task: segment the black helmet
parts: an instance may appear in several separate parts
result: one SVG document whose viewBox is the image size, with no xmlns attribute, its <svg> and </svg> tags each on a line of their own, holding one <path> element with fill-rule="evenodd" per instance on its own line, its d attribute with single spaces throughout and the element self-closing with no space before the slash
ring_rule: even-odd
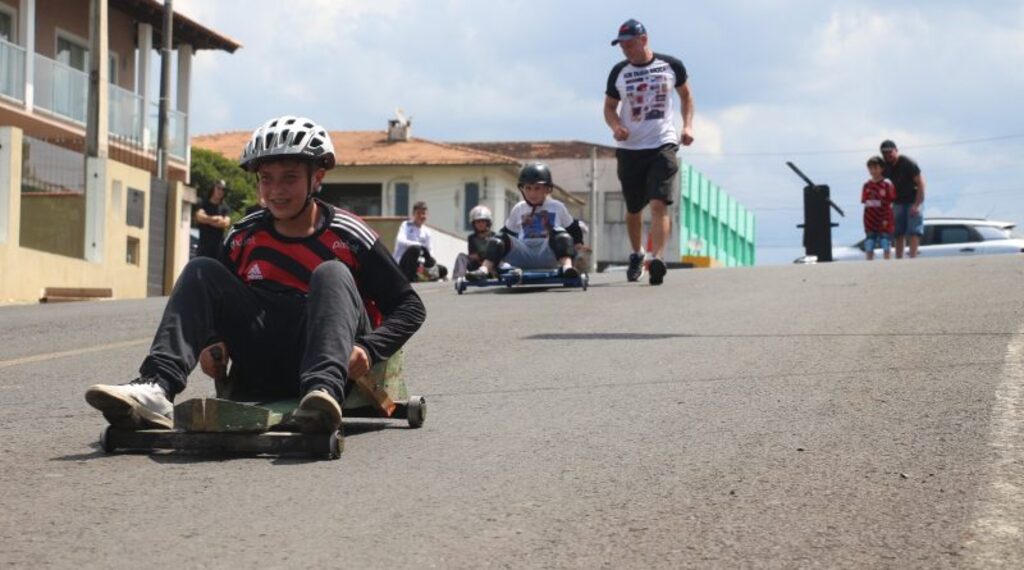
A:
<svg viewBox="0 0 1024 570">
<path fill-rule="evenodd" d="M 539 162 L 525 164 L 521 170 L 519 175 L 518 184 L 520 188 L 527 184 L 543 184 L 549 186 L 554 186 L 551 172 L 547 165 Z"/>
</svg>

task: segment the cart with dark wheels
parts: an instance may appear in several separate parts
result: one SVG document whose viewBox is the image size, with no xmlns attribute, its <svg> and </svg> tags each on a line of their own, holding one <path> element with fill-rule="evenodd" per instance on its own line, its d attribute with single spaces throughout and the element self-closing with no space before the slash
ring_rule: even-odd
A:
<svg viewBox="0 0 1024 570">
<path fill-rule="evenodd" d="M 266 402 L 249 402 L 232 399 L 231 380 L 217 381 L 217 397 L 191 399 L 177 404 L 174 409 L 174 429 L 129 430 L 107 426 L 100 435 L 100 447 L 106 453 L 125 451 L 188 450 L 225 454 L 246 454 L 269 455 L 301 454 L 324 459 L 339 459 L 344 449 L 344 437 L 342 431 L 330 433 L 301 433 L 292 416 L 299 399 L 289 399 Z M 343 408 L 344 423 L 356 423 L 370 419 L 385 420 L 389 424 L 405 423 L 409 429 L 421 428 L 426 418 L 426 401 L 423 396 L 409 396 L 402 375 L 402 355 L 401 350 L 386 361 L 378 363 L 364 376 L 352 382 L 353 386 L 345 400 Z"/>
<path fill-rule="evenodd" d="M 557 269 L 536 269 L 520 270 L 512 268 L 502 270 L 497 276 L 485 280 L 471 281 L 461 276 L 455 279 L 454 286 L 457 293 L 461 295 L 470 287 L 486 288 L 495 287 L 515 288 L 519 287 L 542 288 L 578 288 L 586 292 L 589 285 L 589 274 L 581 273 L 575 277 L 566 277 Z"/>
</svg>

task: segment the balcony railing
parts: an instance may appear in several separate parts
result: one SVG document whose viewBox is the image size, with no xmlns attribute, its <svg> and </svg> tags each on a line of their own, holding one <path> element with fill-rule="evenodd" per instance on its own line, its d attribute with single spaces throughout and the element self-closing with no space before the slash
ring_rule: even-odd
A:
<svg viewBox="0 0 1024 570">
<path fill-rule="evenodd" d="M 142 133 L 141 128 L 143 117 L 142 111 L 143 101 L 141 96 L 110 83 L 109 87 L 108 112 L 108 126 L 111 136 L 125 141 L 135 146 L 142 146 Z"/>
<path fill-rule="evenodd" d="M 0 39 L 0 96 L 8 97 L 22 103 L 24 99 L 24 84 L 25 50 L 19 46 Z"/>
<path fill-rule="evenodd" d="M 187 117 L 185 113 L 169 109 L 168 118 L 168 153 L 177 158 L 184 160 L 187 152 Z M 157 147 L 158 139 L 159 101 L 150 101 L 149 112 L 147 116 L 147 122 L 150 139 L 150 148 L 154 149 Z"/>
<path fill-rule="evenodd" d="M 84 127 L 87 119 L 88 85 L 88 74 L 52 59 L 36 54 L 34 77 L 34 106 L 59 118 Z M 113 84 L 108 84 L 108 126 L 111 137 L 136 147 L 142 147 L 144 142 L 149 142 L 150 151 L 156 149 L 159 104 L 151 101 L 148 109 L 143 109 L 143 98 L 137 94 Z M 0 40 L 0 94 L 23 102 L 24 96 L 24 50 L 19 46 Z M 178 159 L 185 160 L 188 146 L 187 135 L 187 115 L 172 109 L 169 113 L 169 154 Z M 149 132 L 149 141 L 144 141 L 142 127 L 144 123 Z"/>
<path fill-rule="evenodd" d="M 87 118 L 88 75 L 84 72 L 36 53 L 35 58 L 34 85 L 34 105 L 59 117 L 84 126 Z"/>
</svg>

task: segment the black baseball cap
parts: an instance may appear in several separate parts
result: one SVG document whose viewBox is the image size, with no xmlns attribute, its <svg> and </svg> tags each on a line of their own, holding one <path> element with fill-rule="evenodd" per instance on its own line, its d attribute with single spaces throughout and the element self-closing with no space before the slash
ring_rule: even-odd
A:
<svg viewBox="0 0 1024 570">
<path fill-rule="evenodd" d="M 620 26 L 618 30 L 618 36 L 610 42 L 612 46 L 617 45 L 620 41 L 633 39 L 640 36 L 646 35 L 646 30 L 642 23 L 634 19 L 629 19 Z"/>
<path fill-rule="evenodd" d="M 889 150 L 897 150 L 897 145 L 891 140 L 886 139 L 882 142 L 880 146 L 880 150 L 884 152 L 884 151 Z"/>
</svg>

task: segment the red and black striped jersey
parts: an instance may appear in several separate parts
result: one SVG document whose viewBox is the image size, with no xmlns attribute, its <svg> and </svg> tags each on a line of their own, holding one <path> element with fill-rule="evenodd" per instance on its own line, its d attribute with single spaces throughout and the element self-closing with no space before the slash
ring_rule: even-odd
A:
<svg viewBox="0 0 1024 570">
<path fill-rule="evenodd" d="M 891 181 L 884 178 L 878 181 L 869 180 L 863 185 L 861 202 L 865 205 L 863 221 L 865 232 L 872 233 L 892 233 L 894 229 L 892 204 L 896 197 L 896 191 Z"/>
<path fill-rule="evenodd" d="M 272 216 L 265 210 L 260 210 L 240 220 L 232 229 L 225 241 L 222 260 L 237 277 L 249 285 L 288 294 L 308 294 L 310 280 L 314 269 L 324 261 L 341 260 L 352 272 L 375 331 L 357 342 L 368 349 L 374 362 L 389 357 L 417 330 L 426 315 L 421 301 L 399 269 L 375 232 L 357 215 L 316 199 L 319 216 L 316 231 L 310 236 L 298 238 L 283 236 L 274 229 Z"/>
</svg>

